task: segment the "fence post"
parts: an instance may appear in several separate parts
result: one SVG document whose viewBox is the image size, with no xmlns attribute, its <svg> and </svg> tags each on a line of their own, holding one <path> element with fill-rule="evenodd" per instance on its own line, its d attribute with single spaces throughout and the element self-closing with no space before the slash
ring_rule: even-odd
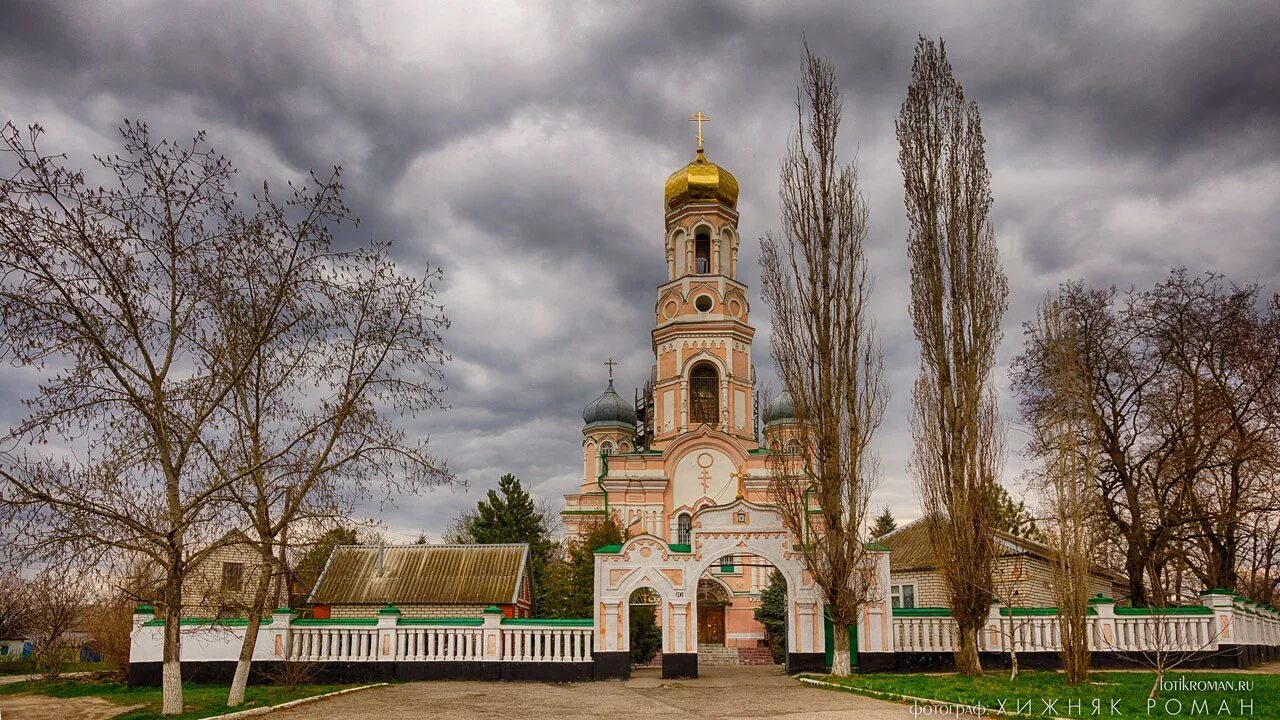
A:
<svg viewBox="0 0 1280 720">
<path fill-rule="evenodd" d="M 490 605 L 483 610 L 483 630 L 482 661 L 491 662 L 497 662 L 502 660 L 502 628 L 501 623 L 504 617 L 502 609 L 494 605 Z"/>
<path fill-rule="evenodd" d="M 396 631 L 401 613 L 393 604 L 389 603 L 377 612 L 377 648 L 373 656 L 379 660 L 394 660 L 398 651 Z"/>
<path fill-rule="evenodd" d="M 135 607 L 132 618 L 132 632 L 135 634 L 145 623 L 149 622 L 155 618 L 155 611 L 152 606 L 145 604 L 140 604 Z"/>
<path fill-rule="evenodd" d="M 1010 609 L 1008 630 L 1009 634 L 1006 639 L 1006 627 L 1001 612 L 1002 605 L 998 602 L 993 602 L 989 609 L 988 622 L 985 629 L 979 636 L 979 649 L 988 652 L 1005 652 L 1010 647 L 1014 647 L 1013 642 L 1014 618 Z"/>
<path fill-rule="evenodd" d="M 286 607 L 282 607 L 274 610 L 271 615 L 271 621 L 267 629 L 273 636 L 273 653 L 276 658 L 289 659 L 292 648 L 292 639 L 291 624 L 296 612 Z M 258 646 L 261 646 L 261 628 Z"/>
<path fill-rule="evenodd" d="M 1215 625 L 1210 631 L 1212 636 L 1216 636 L 1216 645 L 1234 645 L 1240 643 L 1235 626 L 1234 591 L 1218 588 L 1214 588 L 1201 593 L 1201 601 L 1203 605 L 1212 609 L 1215 615 Z"/>
<path fill-rule="evenodd" d="M 1115 600 L 1099 594 L 1088 600 L 1088 603 L 1096 613 L 1097 619 L 1097 632 L 1093 639 L 1093 649 L 1100 651 L 1113 651 L 1127 649 L 1118 647 L 1118 637 L 1116 625 Z"/>
</svg>

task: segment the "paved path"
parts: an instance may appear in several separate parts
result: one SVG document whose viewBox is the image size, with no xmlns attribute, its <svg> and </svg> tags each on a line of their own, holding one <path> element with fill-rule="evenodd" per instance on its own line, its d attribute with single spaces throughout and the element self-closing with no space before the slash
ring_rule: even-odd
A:
<svg viewBox="0 0 1280 720">
<path fill-rule="evenodd" d="M 408 683 L 358 692 L 271 714 L 271 720 L 406 720 L 457 719 L 496 720 L 618 718 L 672 719 L 709 718 L 802 718 L 818 720 L 911 720 L 906 706 L 848 694 L 804 686 L 772 667 L 705 668 L 697 680 L 663 681 L 656 670 L 638 670 L 631 680 L 570 684 L 499 682 L 428 682 Z"/>
</svg>

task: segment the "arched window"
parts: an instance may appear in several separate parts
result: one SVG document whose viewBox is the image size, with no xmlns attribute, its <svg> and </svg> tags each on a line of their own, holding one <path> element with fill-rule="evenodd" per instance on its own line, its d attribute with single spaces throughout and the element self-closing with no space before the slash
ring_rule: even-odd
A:
<svg viewBox="0 0 1280 720">
<path fill-rule="evenodd" d="M 597 475 L 604 473 L 607 466 L 605 458 L 613 454 L 614 447 L 611 441 L 606 440 L 600 444 L 599 449 L 600 458 L 598 456 L 596 463 L 597 467 L 596 471 Z"/>
<path fill-rule="evenodd" d="M 677 518 L 677 523 L 676 544 L 689 544 L 691 540 L 691 516 L 686 513 L 682 513 Z"/>
<path fill-rule="evenodd" d="M 718 406 L 719 394 L 718 374 L 714 366 L 704 363 L 694 368 L 690 374 L 689 389 L 689 411 L 691 424 L 705 423 L 714 425 L 719 422 L 719 410 Z"/>
<path fill-rule="evenodd" d="M 704 232 L 700 232 L 695 239 L 695 265 L 697 274 L 707 274 L 711 272 L 711 246 L 710 237 Z"/>
<path fill-rule="evenodd" d="M 788 441 L 786 445 L 786 452 L 792 454 L 798 454 L 800 451 L 800 446 L 799 441 L 793 438 Z"/>
</svg>

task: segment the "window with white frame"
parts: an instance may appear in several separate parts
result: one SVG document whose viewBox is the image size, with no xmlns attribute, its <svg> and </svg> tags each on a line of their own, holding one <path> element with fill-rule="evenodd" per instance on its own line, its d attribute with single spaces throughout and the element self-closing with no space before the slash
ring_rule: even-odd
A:
<svg viewBox="0 0 1280 720">
<path fill-rule="evenodd" d="M 891 584 L 891 602 L 892 608 L 898 609 L 903 608 L 916 608 L 916 588 L 915 584 Z"/>
</svg>

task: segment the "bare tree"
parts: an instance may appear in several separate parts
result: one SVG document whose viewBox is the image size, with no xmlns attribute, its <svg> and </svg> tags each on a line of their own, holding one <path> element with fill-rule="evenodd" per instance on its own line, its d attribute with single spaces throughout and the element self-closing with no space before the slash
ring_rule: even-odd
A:
<svg viewBox="0 0 1280 720">
<path fill-rule="evenodd" d="M 26 639 L 32 625 L 32 605 L 30 597 L 30 582 L 17 574 L 5 572 L 0 574 L 0 638 L 9 639 Z"/>
<path fill-rule="evenodd" d="M 31 591 L 28 596 L 31 607 L 30 635 L 36 666 L 45 677 L 57 679 L 65 662 L 78 660 L 80 644 L 72 633 L 85 618 L 85 613 L 89 606 L 89 594 L 83 578 L 62 570 L 50 569 L 41 573 L 31 584 Z"/>
<path fill-rule="evenodd" d="M 921 37 L 917 45 L 911 80 L 896 124 L 909 225 L 907 244 L 911 265 L 911 315 L 921 350 L 921 368 L 914 390 L 912 467 L 921 492 L 925 513 L 936 519 L 928 526 L 950 593 L 952 612 L 958 627 L 956 666 L 963 674 L 981 674 L 976 635 L 988 613 L 991 599 L 989 575 L 993 556 L 992 505 L 1003 443 L 991 375 L 1007 302 L 1007 282 L 1000 265 L 989 215 L 992 199 L 979 111 L 955 80 L 943 43 Z"/>
<path fill-rule="evenodd" d="M 1041 475 L 1053 518 L 1049 537 L 1057 551 L 1052 563 L 1053 583 L 1060 626 L 1061 660 L 1067 682 L 1071 687 L 1087 681 L 1090 663 L 1088 638 L 1089 582 L 1093 549 L 1091 514 L 1096 506 L 1092 480 L 1091 455 L 1079 452 L 1075 444 L 1086 431 L 1087 415 L 1087 370 L 1082 367 L 1078 341 L 1074 334 L 1079 324 L 1069 317 L 1070 307 L 1049 296 L 1041 305 L 1033 332 L 1038 335 L 1046 353 L 1048 379 L 1059 402 L 1034 419 L 1031 429 L 1035 447 L 1044 449 Z"/>
<path fill-rule="evenodd" d="M 387 492 L 416 492 L 451 478 L 444 464 L 428 453 L 425 437 L 410 437 L 397 419 L 441 405 L 443 353 L 440 332 L 448 324 L 434 299 L 435 271 L 418 278 L 402 274 L 388 257 L 386 245 L 341 254 L 328 251 L 328 229 L 304 228 L 327 239 L 314 249 L 325 257 L 310 274 L 290 273 L 288 256 L 271 257 L 275 264 L 249 280 L 258 291 L 236 296 L 247 301 L 220 305 L 220 317 L 233 341 L 227 345 L 232 367 L 247 366 L 242 380 L 233 385 L 220 414 L 232 429 L 224 446 L 211 453 L 220 474 L 243 480 L 227 484 L 260 557 L 247 614 L 248 624 L 228 699 L 229 707 L 242 703 L 261 621 L 271 603 L 288 602 L 279 591 L 272 597 L 273 579 L 286 575 L 289 536 L 301 526 L 346 516 L 380 484 Z M 256 306 L 256 299 L 271 296 L 279 285 L 288 285 L 287 324 L 266 343 L 240 342 L 234 328 L 261 324 L 261 315 L 272 310 Z M 284 234 L 303 231 L 266 202 L 272 210 L 270 232 Z M 287 249 L 297 243 L 286 238 L 268 245 Z"/>
<path fill-rule="evenodd" d="M 1166 598 L 1184 593 L 1190 578 L 1178 576 L 1184 567 L 1207 587 L 1233 587 L 1251 517 L 1275 511 L 1274 495 L 1265 491 L 1276 474 L 1280 371 L 1275 300 L 1264 313 L 1257 286 L 1225 287 L 1218 276 L 1191 277 L 1181 268 L 1150 290 L 1125 292 L 1087 288 L 1081 283 L 1064 283 L 1055 300 L 1065 311 L 1086 381 L 1082 400 L 1064 397 L 1054 387 L 1052 354 L 1042 335 L 1029 326 L 1024 351 L 1014 362 L 1013 385 L 1021 397 L 1023 418 L 1034 427 L 1057 416 L 1064 405 L 1077 404 L 1083 422 L 1073 445 L 1092 474 L 1093 491 L 1107 524 L 1120 539 L 1131 602 L 1136 606 L 1150 606 L 1157 587 Z M 1032 442 L 1031 453 L 1052 457 L 1057 449 Z"/>
<path fill-rule="evenodd" d="M 320 240 L 313 231 L 341 212 L 330 185 L 294 195 L 295 233 L 276 235 L 256 232 L 271 225 L 272 205 L 247 218 L 236 212 L 232 165 L 209 148 L 202 134 L 185 144 L 153 140 L 145 124 L 124 123 L 122 154 L 98 157 L 101 186 L 65 165 L 65 157 L 41 153 L 39 125 L 22 132 L 10 123 L 1 132 L 6 165 L 0 179 L 0 356 L 20 365 L 47 369 L 28 404 L 29 416 L 6 432 L 0 474 L 7 551 L 43 561 L 67 553 L 89 564 L 120 551 L 145 554 L 164 571 L 164 714 L 181 713 L 180 630 L 183 577 L 216 543 L 226 520 L 225 489 L 242 478 L 216 470 L 209 448 L 219 414 L 248 369 L 253 347 L 279 334 L 290 283 L 279 283 L 254 303 L 265 310 L 248 325 L 232 329 L 218 322 L 218 307 L 260 290 L 248 280 L 279 255 L 271 240 L 293 244 L 286 273 L 301 272 L 300 260 L 318 257 L 306 247 Z M 244 350 L 229 354 L 233 342 Z"/>
<path fill-rule="evenodd" d="M 836 147 L 842 104 L 832 65 L 806 50 L 802 80 L 797 96 L 798 129 L 782 162 L 780 182 L 782 236 L 767 235 L 762 242 L 762 293 L 772 312 L 772 355 L 784 388 L 794 401 L 802 454 L 771 454 L 771 495 L 789 529 L 800 539 L 805 563 L 824 594 L 834 628 L 833 674 L 846 675 L 851 671 L 848 629 L 871 591 L 864 545 L 869 494 L 878 475 L 878 465 L 869 443 L 882 418 L 887 395 L 881 381 L 883 360 L 867 305 L 873 283 L 866 264 L 867 206 L 858 188 L 855 165 L 839 163 Z"/>
</svg>

